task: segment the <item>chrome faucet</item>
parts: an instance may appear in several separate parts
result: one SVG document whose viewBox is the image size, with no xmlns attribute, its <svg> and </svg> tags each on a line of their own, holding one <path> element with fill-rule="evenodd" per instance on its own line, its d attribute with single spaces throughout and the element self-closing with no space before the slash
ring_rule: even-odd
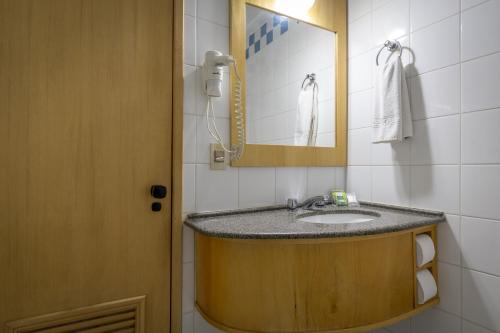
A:
<svg viewBox="0 0 500 333">
<path fill-rule="evenodd" d="M 325 195 L 321 196 L 316 196 L 309 198 L 305 200 L 301 203 L 298 203 L 298 200 L 296 199 L 291 198 L 287 200 L 287 208 L 290 210 L 294 210 L 298 208 L 302 208 L 308 210 L 319 207 L 322 207 L 329 203 L 331 203 L 331 201 L 328 195 Z"/>
</svg>

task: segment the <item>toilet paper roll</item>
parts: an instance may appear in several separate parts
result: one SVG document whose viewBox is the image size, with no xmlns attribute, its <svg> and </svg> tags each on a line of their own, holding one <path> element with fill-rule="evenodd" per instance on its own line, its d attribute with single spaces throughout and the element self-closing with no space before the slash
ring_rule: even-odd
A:
<svg viewBox="0 0 500 333">
<path fill-rule="evenodd" d="M 434 259 L 435 255 L 435 250 L 434 243 L 432 239 L 429 235 L 425 234 L 421 234 L 416 237 L 416 250 L 417 266 L 420 267 L 430 262 Z"/>
<path fill-rule="evenodd" d="M 437 285 L 435 280 L 431 272 L 427 269 L 417 272 L 417 294 L 418 304 L 423 304 L 437 295 Z"/>
</svg>

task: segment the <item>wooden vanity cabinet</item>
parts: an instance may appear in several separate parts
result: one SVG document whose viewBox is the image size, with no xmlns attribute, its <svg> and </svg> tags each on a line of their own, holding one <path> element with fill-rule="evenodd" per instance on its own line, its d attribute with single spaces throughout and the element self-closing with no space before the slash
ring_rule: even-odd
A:
<svg viewBox="0 0 500 333">
<path fill-rule="evenodd" d="M 196 266 L 197 308 L 207 321 L 226 332 L 362 332 L 391 324 L 415 314 L 439 302 L 438 296 L 418 307 L 416 297 L 416 273 L 415 236 L 421 233 L 430 233 L 436 245 L 436 225 L 397 232 L 366 236 L 319 239 L 232 239 L 212 237 L 196 233 Z M 437 265 L 435 260 L 425 267 L 430 269 L 437 282 Z"/>
</svg>

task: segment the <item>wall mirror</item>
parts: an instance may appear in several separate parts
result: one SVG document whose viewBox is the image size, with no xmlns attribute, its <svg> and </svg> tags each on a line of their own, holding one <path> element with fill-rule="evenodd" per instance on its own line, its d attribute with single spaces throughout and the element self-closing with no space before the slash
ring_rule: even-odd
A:
<svg viewBox="0 0 500 333">
<path fill-rule="evenodd" d="M 242 82 L 242 104 L 244 111 L 245 133 L 245 151 L 241 159 L 232 162 L 232 166 L 322 166 L 345 165 L 346 155 L 346 2 L 337 0 L 295 1 L 273 0 L 231 0 L 231 54 L 236 58 Z M 232 119 L 231 139 L 234 144 L 237 140 L 236 119 Z M 307 2 L 312 8 L 304 8 Z"/>
</svg>

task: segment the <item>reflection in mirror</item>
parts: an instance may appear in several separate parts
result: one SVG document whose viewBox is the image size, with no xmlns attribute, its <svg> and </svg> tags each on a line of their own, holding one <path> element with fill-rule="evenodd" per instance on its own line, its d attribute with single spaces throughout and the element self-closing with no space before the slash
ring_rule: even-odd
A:
<svg viewBox="0 0 500 333">
<path fill-rule="evenodd" d="M 246 103 L 247 143 L 252 144 L 331 147 L 335 147 L 335 33 L 319 27 L 246 4 Z"/>
</svg>

